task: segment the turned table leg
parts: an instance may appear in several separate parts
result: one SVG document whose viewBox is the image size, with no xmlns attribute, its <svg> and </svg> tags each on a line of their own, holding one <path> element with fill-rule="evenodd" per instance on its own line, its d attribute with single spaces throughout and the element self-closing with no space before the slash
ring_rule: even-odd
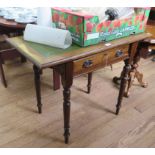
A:
<svg viewBox="0 0 155 155">
<path fill-rule="evenodd" d="M 134 43 L 130 50 L 131 53 L 129 53 L 133 55 L 131 56 L 130 57 L 131 70 L 129 72 L 129 80 L 127 82 L 127 86 L 125 91 L 124 94 L 125 97 L 129 97 L 130 92 L 129 92 L 132 85 L 135 79 L 137 79 L 138 83 L 139 81 L 140 86 L 144 87 L 145 89 L 148 85 L 148 83 L 144 81 L 143 80 L 143 74 L 138 71 L 138 66 L 139 68 L 138 62 L 140 61 L 141 55 L 141 51 L 143 47 L 143 46 L 140 42 L 139 45 L 136 43 Z M 113 78 L 113 82 L 116 84 L 120 84 L 121 76 L 122 78 L 122 72 L 120 77 L 115 77 Z M 146 51 L 146 46 L 145 49 Z"/>
<path fill-rule="evenodd" d="M 88 79 L 87 90 L 88 95 L 89 94 L 91 90 L 92 77 L 92 74 L 94 73 L 90 72 L 92 73 L 88 73 Z"/>
<path fill-rule="evenodd" d="M 72 62 L 65 64 L 62 66 L 63 70 L 61 73 L 61 78 L 63 89 L 63 106 L 64 122 L 64 139 L 66 144 L 69 143 L 70 129 L 70 110 L 71 104 L 70 99 L 71 91 L 70 89 L 72 85 L 73 81 L 73 66 Z"/>
<path fill-rule="evenodd" d="M 129 60 L 127 60 L 129 59 L 125 60 L 125 65 L 122 72 L 121 80 L 119 93 L 118 100 L 116 107 L 116 115 L 118 115 L 120 110 L 122 101 L 124 94 L 127 82 L 129 77 L 128 78 L 129 72 L 131 69 L 131 65 L 129 64 Z"/>
<path fill-rule="evenodd" d="M 42 113 L 42 109 L 41 98 L 41 93 L 40 82 L 40 78 L 41 70 L 39 69 L 34 65 L 33 64 L 34 76 L 35 86 L 36 92 L 37 102 L 38 112 L 41 113 Z"/>
<path fill-rule="evenodd" d="M 6 89 L 7 85 L 7 83 L 5 77 L 5 76 L 3 68 L 3 62 L 1 56 L 0 57 L 0 75 L 2 83 Z"/>
<path fill-rule="evenodd" d="M 70 130 L 69 132 L 70 128 L 70 105 L 71 107 L 70 98 L 70 93 L 71 95 L 70 87 L 64 87 L 63 93 L 64 99 L 63 106 L 64 120 L 64 134 L 65 142 L 66 144 L 69 142 Z"/>
</svg>

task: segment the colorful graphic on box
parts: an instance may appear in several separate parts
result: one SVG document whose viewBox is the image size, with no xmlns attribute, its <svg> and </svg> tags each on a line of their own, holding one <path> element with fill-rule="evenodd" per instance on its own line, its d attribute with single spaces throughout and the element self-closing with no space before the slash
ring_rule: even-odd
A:
<svg viewBox="0 0 155 155">
<path fill-rule="evenodd" d="M 104 41 L 108 41 L 123 37 L 128 36 L 135 33 L 135 34 L 139 33 L 144 32 L 145 28 L 148 18 L 150 10 L 150 8 L 135 8 L 137 13 L 137 15 L 133 16 L 132 17 L 120 20 L 118 19 L 112 21 L 108 21 L 100 22 L 98 16 L 94 16 L 86 14 L 79 12 L 74 12 L 68 9 L 60 8 L 52 8 L 52 20 L 55 27 L 58 28 L 62 29 L 66 29 L 70 31 L 74 42 L 79 45 L 82 46 L 86 46 L 99 43 L 99 42 Z"/>
</svg>

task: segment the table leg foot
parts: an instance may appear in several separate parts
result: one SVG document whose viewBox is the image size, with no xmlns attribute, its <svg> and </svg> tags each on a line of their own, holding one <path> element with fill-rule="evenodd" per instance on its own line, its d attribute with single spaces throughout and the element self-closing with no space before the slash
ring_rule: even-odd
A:
<svg viewBox="0 0 155 155">
<path fill-rule="evenodd" d="M 65 144 L 68 144 L 69 142 L 69 137 L 70 135 L 69 128 L 64 128 L 64 138 Z"/>
<path fill-rule="evenodd" d="M 128 98 L 130 95 L 130 93 L 129 92 L 125 92 L 124 95 L 124 97 Z"/>
<path fill-rule="evenodd" d="M 135 77 L 138 81 L 142 87 L 146 88 L 148 85 L 148 83 L 144 81 L 143 80 L 143 74 L 141 73 L 137 70 L 136 69 L 135 76 Z"/>
<path fill-rule="evenodd" d="M 119 113 L 120 107 L 116 107 L 116 115 L 120 114 Z"/>
<path fill-rule="evenodd" d="M 38 113 L 41 114 L 42 112 L 42 106 L 40 105 L 38 105 Z"/>
</svg>

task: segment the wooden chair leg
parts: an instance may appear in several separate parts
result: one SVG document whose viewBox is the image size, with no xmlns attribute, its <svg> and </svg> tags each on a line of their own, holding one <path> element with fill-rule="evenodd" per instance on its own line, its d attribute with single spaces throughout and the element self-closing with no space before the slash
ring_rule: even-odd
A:
<svg viewBox="0 0 155 155">
<path fill-rule="evenodd" d="M 91 91 L 91 87 L 92 77 L 92 72 L 90 73 L 88 73 L 88 78 L 87 91 L 88 95 Z"/>
<path fill-rule="evenodd" d="M 53 88 L 55 91 L 59 89 L 60 89 L 60 76 L 58 72 L 54 69 L 53 70 Z"/>
<path fill-rule="evenodd" d="M 5 88 L 7 88 L 7 84 L 4 73 L 3 67 L 2 63 L 3 65 L 3 62 L 0 56 L 0 76 L 2 83 L 3 84 Z"/>
</svg>

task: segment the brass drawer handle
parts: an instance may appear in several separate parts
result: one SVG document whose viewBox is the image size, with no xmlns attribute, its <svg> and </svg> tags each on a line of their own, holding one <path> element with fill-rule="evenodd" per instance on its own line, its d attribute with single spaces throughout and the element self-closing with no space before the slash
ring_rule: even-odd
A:
<svg viewBox="0 0 155 155">
<path fill-rule="evenodd" d="M 86 60 L 83 64 L 82 68 L 83 67 L 84 68 L 88 68 L 92 66 L 93 65 L 93 61 L 91 60 Z"/>
<path fill-rule="evenodd" d="M 116 52 L 115 56 L 117 57 L 121 57 L 123 55 L 123 51 L 119 50 L 117 51 Z"/>
</svg>

